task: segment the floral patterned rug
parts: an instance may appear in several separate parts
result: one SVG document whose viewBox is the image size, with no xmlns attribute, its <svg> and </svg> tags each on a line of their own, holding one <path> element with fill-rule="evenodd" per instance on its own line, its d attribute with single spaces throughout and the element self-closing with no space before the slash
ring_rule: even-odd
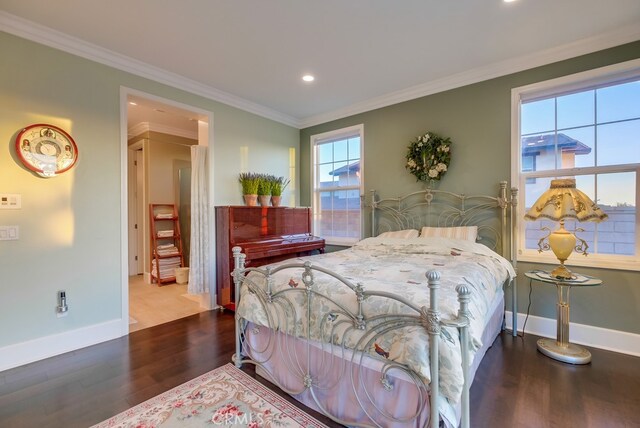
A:
<svg viewBox="0 0 640 428">
<path fill-rule="evenodd" d="M 125 428 L 216 427 L 233 428 L 238 427 L 260 428 L 322 427 L 326 426 L 293 405 L 231 364 L 227 364 L 138 405 L 91 428 L 121 427 Z"/>
</svg>

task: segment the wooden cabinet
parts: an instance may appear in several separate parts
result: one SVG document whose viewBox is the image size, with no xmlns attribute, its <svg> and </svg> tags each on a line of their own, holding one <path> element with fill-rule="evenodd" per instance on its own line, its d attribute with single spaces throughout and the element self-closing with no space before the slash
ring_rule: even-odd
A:
<svg viewBox="0 0 640 428">
<path fill-rule="evenodd" d="M 325 243 L 324 239 L 311 235 L 311 208 L 229 206 L 218 206 L 216 210 L 216 246 L 217 250 L 216 263 L 217 297 L 219 305 L 234 310 L 234 290 L 231 272 L 235 269 L 231 249 L 239 245 L 246 256 L 246 267 L 254 267 L 324 251 Z"/>
<path fill-rule="evenodd" d="M 175 282 L 176 278 L 175 273 L 175 268 L 179 268 L 184 266 L 184 261 L 178 215 L 174 204 L 150 204 L 149 208 L 150 214 L 150 237 L 151 244 L 150 248 L 151 254 L 150 266 L 151 280 L 159 285 Z"/>
</svg>

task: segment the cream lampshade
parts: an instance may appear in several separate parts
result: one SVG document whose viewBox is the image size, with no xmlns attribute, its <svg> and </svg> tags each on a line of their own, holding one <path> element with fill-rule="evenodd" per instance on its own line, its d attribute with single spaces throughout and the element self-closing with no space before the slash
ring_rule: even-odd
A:
<svg viewBox="0 0 640 428">
<path fill-rule="evenodd" d="M 564 228 L 565 219 L 572 219 L 581 222 L 600 222 L 608 217 L 588 196 L 576 188 L 575 179 L 557 179 L 551 181 L 550 187 L 533 205 L 525 215 L 526 220 L 534 221 L 544 218 L 561 223 L 558 229 L 541 239 L 538 244 L 540 252 L 550 247 L 560 262 L 560 266 L 556 267 L 550 274 L 558 278 L 568 279 L 573 276 L 564 264 L 574 249 L 586 255 L 588 247 L 586 242 Z M 548 244 L 543 243 L 548 236 Z M 577 239 L 581 241 L 576 247 Z"/>
</svg>

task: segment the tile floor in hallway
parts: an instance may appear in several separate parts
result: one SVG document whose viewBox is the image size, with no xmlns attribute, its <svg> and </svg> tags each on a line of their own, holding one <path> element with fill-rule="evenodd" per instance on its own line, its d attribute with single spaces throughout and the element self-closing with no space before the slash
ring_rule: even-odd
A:
<svg viewBox="0 0 640 428">
<path fill-rule="evenodd" d="M 199 297 L 187 295 L 187 285 L 173 283 L 164 285 L 160 287 L 156 284 L 148 284 L 144 282 L 143 275 L 129 276 L 129 288 L 130 332 L 136 331 L 202 312 L 206 310 L 199 305 Z"/>
</svg>

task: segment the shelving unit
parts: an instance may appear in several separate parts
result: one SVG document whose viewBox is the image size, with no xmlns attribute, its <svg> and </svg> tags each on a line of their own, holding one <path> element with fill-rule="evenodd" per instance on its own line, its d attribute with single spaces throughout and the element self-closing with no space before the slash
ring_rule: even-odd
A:
<svg viewBox="0 0 640 428">
<path fill-rule="evenodd" d="M 179 220 L 175 205 L 171 204 L 150 204 L 149 208 L 150 220 L 151 253 L 150 270 L 152 283 L 156 282 L 159 286 L 168 283 L 172 283 L 176 281 L 175 268 L 184 267 L 184 259 L 179 224 Z"/>
</svg>

